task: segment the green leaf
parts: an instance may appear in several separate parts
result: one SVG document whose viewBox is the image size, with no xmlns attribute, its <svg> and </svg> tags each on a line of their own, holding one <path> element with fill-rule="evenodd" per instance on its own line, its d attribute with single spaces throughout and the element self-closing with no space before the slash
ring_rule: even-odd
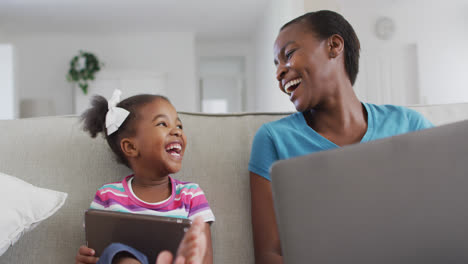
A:
<svg viewBox="0 0 468 264">
<path fill-rule="evenodd" d="M 80 83 L 79 85 L 85 95 L 87 94 L 87 92 L 88 84 L 86 83 Z"/>
</svg>

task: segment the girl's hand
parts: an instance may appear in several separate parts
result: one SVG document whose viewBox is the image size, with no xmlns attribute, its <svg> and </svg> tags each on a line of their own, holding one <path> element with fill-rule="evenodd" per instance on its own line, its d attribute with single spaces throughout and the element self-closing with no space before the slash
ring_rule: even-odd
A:
<svg viewBox="0 0 468 264">
<path fill-rule="evenodd" d="M 98 257 L 94 257 L 95 252 L 94 250 L 83 245 L 83 246 L 80 247 L 75 259 L 76 259 L 75 264 L 96 264 L 99 259 Z"/>
</svg>

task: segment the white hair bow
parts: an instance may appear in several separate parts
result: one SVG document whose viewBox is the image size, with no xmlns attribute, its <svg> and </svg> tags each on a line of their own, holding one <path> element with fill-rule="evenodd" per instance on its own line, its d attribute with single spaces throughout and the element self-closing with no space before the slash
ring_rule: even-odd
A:
<svg viewBox="0 0 468 264">
<path fill-rule="evenodd" d="M 117 89 L 116 90 L 115 89 L 111 98 L 108 102 L 108 111 L 106 115 L 106 120 L 105 120 L 107 132 L 107 135 L 110 135 L 119 129 L 119 128 L 125 120 L 130 113 L 130 112 L 125 109 L 116 106 L 120 101 L 120 99 L 121 91 Z"/>
</svg>

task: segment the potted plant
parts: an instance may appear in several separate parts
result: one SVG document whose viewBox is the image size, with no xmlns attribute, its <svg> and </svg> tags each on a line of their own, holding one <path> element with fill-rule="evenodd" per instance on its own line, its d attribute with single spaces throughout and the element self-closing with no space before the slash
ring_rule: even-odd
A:
<svg viewBox="0 0 468 264">
<path fill-rule="evenodd" d="M 88 91 L 88 81 L 95 79 L 95 75 L 100 69 L 102 65 L 96 56 L 90 52 L 80 51 L 79 55 L 74 56 L 70 62 L 70 68 L 67 75 L 67 80 L 70 82 L 77 83 L 82 90 L 85 95 Z"/>
</svg>

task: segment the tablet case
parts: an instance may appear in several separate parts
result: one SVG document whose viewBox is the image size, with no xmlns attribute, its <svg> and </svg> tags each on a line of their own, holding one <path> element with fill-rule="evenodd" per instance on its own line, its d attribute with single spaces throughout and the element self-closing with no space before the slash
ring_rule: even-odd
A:
<svg viewBox="0 0 468 264">
<path fill-rule="evenodd" d="M 138 250 L 147 256 L 150 263 L 154 263 L 159 252 L 167 249 L 175 255 L 179 245 L 185 233 L 191 225 L 191 221 L 187 219 L 148 215 L 90 209 L 85 212 L 85 227 L 87 246 L 95 250 L 97 256 L 99 257 L 105 248 L 112 243 L 117 242 L 128 245 Z"/>
</svg>

